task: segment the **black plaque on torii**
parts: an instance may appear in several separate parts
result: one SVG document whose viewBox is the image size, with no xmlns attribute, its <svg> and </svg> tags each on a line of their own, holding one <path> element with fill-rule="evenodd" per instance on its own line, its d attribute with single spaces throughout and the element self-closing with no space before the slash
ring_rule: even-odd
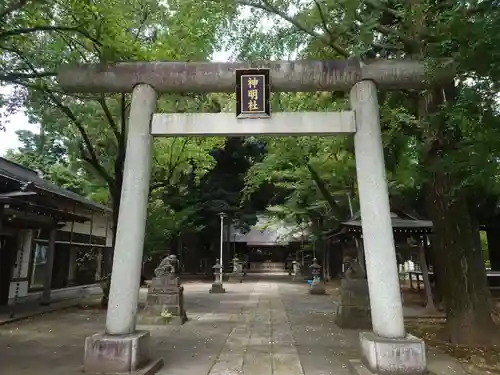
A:
<svg viewBox="0 0 500 375">
<path fill-rule="evenodd" d="M 240 70 L 236 70 L 236 100 L 237 104 L 236 109 L 236 114 L 237 118 L 266 118 L 270 117 L 270 69 L 242 69 Z"/>
</svg>

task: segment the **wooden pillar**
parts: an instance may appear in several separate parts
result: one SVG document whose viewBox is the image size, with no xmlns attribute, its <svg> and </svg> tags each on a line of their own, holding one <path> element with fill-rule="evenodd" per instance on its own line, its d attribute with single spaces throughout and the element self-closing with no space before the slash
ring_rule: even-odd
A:
<svg viewBox="0 0 500 375">
<path fill-rule="evenodd" d="M 323 273 L 322 277 L 324 281 L 327 281 L 327 263 L 326 258 L 327 248 L 324 243 L 322 247 L 322 265 L 321 263 L 322 269 L 322 273 Z"/>
<path fill-rule="evenodd" d="M 70 245 L 69 253 L 68 270 L 68 285 L 70 286 L 75 285 L 76 271 L 77 260 L 78 252 L 78 248 L 75 247 Z"/>
<path fill-rule="evenodd" d="M 40 304 L 45 305 L 50 305 L 51 293 L 52 279 L 54 258 L 55 252 L 55 242 L 57 230 L 55 227 L 50 230 L 47 258 L 45 266 L 44 284 Z"/>
<path fill-rule="evenodd" d="M 331 252 L 332 248 L 330 239 L 327 239 L 326 250 L 326 262 L 325 267 L 327 271 L 326 272 L 326 276 L 328 281 L 330 281 L 332 278 L 331 273 L 330 262 L 331 256 Z"/>
<path fill-rule="evenodd" d="M 231 245 L 230 240 L 231 230 L 232 216 L 228 214 L 228 217 L 225 223 L 225 231 L 224 235 L 225 239 L 225 258 L 230 261 L 234 258 L 234 254 L 235 253 L 231 254 Z"/>
<path fill-rule="evenodd" d="M 488 247 L 489 255 L 491 270 L 494 271 L 500 271 L 500 225 L 494 221 L 493 223 L 489 222 L 486 231 Z"/>
<path fill-rule="evenodd" d="M 0 233 L 1 235 L 3 224 L 3 216 L 4 206 L 2 206 L 4 205 L 0 206 Z"/>
<path fill-rule="evenodd" d="M 95 281 L 100 281 L 102 278 L 102 272 L 103 254 L 104 248 L 97 248 L 96 265 Z"/>
</svg>

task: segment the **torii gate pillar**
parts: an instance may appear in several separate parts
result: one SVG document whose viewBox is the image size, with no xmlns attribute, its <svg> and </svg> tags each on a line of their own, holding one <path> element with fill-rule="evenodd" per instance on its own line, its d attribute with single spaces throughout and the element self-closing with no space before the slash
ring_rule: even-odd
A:
<svg viewBox="0 0 500 375">
<path fill-rule="evenodd" d="M 404 321 L 396 256 L 391 218 L 381 133 L 379 109 L 376 84 L 372 81 L 364 80 L 355 84 L 350 92 L 351 103 L 356 117 L 356 133 L 354 137 L 355 155 L 365 256 L 366 271 L 368 282 L 373 332 L 360 332 L 362 360 L 350 360 L 351 372 L 362 374 L 365 366 L 373 373 L 410 374 L 422 374 L 426 372 L 427 361 L 424 341 L 405 332 Z"/>
</svg>

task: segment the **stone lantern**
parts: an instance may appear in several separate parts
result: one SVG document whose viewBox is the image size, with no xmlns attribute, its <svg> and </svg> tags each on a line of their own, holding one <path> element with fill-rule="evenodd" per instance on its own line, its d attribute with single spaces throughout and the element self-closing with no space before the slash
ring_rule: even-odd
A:
<svg viewBox="0 0 500 375">
<path fill-rule="evenodd" d="M 216 263 L 213 267 L 215 279 L 212 285 L 212 288 L 208 291 L 211 293 L 225 293 L 225 288 L 224 290 L 221 275 L 222 271 L 222 266 L 219 259 L 216 259 Z"/>
<path fill-rule="evenodd" d="M 321 267 L 318 263 L 317 259 L 315 258 L 314 258 L 311 265 L 310 266 L 312 274 L 313 279 L 310 290 L 309 289 L 310 294 L 325 294 L 325 288 L 324 284 L 321 280 Z"/>
<path fill-rule="evenodd" d="M 321 268 L 321 267 L 318 263 L 317 259 L 315 257 L 312 261 L 312 263 L 310 266 L 313 278 L 313 281 L 320 280 Z"/>
</svg>

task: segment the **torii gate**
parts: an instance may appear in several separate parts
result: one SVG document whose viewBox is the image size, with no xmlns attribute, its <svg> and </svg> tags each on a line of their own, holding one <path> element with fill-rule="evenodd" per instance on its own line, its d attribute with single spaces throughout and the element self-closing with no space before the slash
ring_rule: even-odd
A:
<svg viewBox="0 0 500 375">
<path fill-rule="evenodd" d="M 422 374 L 426 369 L 425 343 L 405 332 L 398 274 L 391 222 L 380 125 L 377 86 L 385 89 L 422 88 L 427 84 L 424 63 L 404 60 L 375 60 L 368 63 L 357 60 L 339 61 L 282 61 L 245 64 L 235 63 L 133 62 L 107 65 L 84 65 L 63 67 L 58 76 L 59 85 L 68 92 L 117 93 L 132 92 L 125 163 L 115 246 L 110 294 L 105 333 L 94 335 L 86 339 L 84 365 L 89 372 L 130 372 L 138 370 L 150 361 L 148 350 L 149 332 L 136 331 L 136 319 L 151 169 L 152 147 L 152 136 L 193 136 L 306 135 L 354 134 L 355 155 L 373 330 L 360 334 L 363 362 L 372 372 L 400 372 Z M 213 92 L 235 92 L 236 70 L 252 68 L 269 69 L 272 92 L 350 91 L 351 111 L 336 112 L 275 113 L 269 118 L 242 119 L 228 113 L 155 114 L 158 93 Z"/>
</svg>

